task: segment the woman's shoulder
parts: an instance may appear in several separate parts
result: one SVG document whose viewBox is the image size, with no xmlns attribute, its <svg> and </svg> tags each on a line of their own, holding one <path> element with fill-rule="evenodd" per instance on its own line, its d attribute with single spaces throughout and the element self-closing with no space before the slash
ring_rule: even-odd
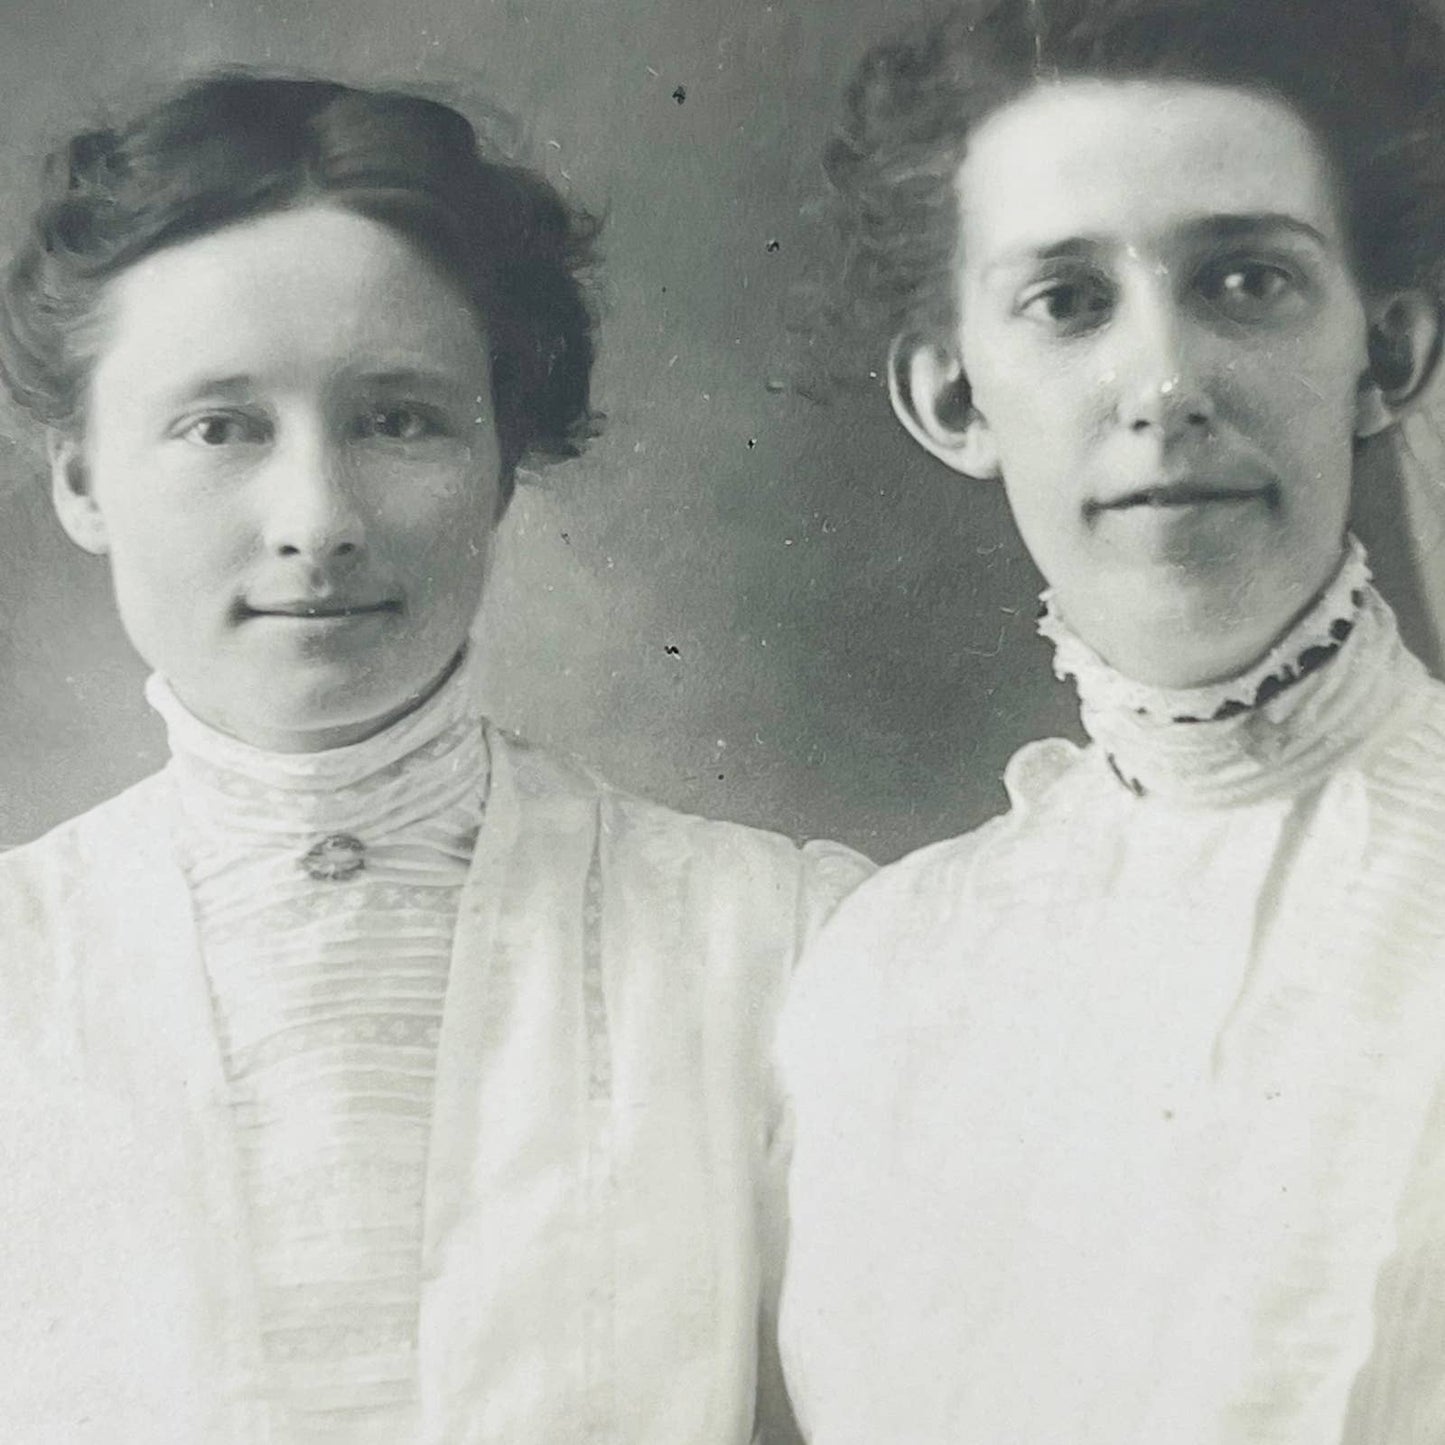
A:
<svg viewBox="0 0 1445 1445">
<path fill-rule="evenodd" d="M 789 843 L 783 835 L 676 809 L 619 786 L 578 756 L 550 746 L 538 744 L 510 730 L 492 728 L 489 738 L 494 764 L 501 763 L 507 768 L 518 796 L 523 802 L 576 802 L 592 808 L 603 807 L 616 814 L 647 821 L 651 826 L 678 832 L 693 832 L 718 838 L 748 839 L 769 846 Z"/>
<path fill-rule="evenodd" d="M 743 878 L 760 875 L 776 881 L 782 874 L 808 891 L 843 895 L 873 871 L 871 862 L 846 845 L 821 839 L 803 843 L 779 832 L 683 811 L 616 786 L 581 759 L 497 729 L 491 739 L 495 760 L 507 768 L 520 806 L 544 826 L 550 813 L 562 827 L 585 820 L 598 831 L 609 853 L 643 861 L 651 859 L 671 869 L 703 865 L 716 876 Z"/>
<path fill-rule="evenodd" d="M 163 774 L 153 774 L 91 808 L 60 823 L 33 840 L 10 846 L 0 843 L 0 907 L 26 890 L 37 893 L 50 880 L 92 863 L 98 854 L 114 854 L 117 860 L 133 860 L 157 831 Z"/>
<path fill-rule="evenodd" d="M 1399 723 L 1386 734 L 1386 746 L 1403 747 L 1407 752 L 1433 758 L 1445 755 L 1445 682 L 1425 670 L 1422 665 L 1417 675 L 1417 684 L 1406 696 L 1413 697 L 1414 705 L 1400 708 Z"/>
<path fill-rule="evenodd" d="M 16 966 L 7 976 L 14 987 L 26 988 L 22 973 L 46 972 L 43 960 L 55 961 L 73 951 L 68 941 L 89 935 L 95 919 L 118 900 L 131 910 L 147 908 L 164 864 L 157 860 L 169 842 L 159 803 L 163 774 L 156 774 L 57 826 L 32 841 L 0 852 L 0 958 Z"/>
<path fill-rule="evenodd" d="M 1445 683 L 1423 674 L 1407 702 L 1369 744 L 1356 765 L 1370 799 L 1375 828 L 1392 834 L 1391 821 L 1398 820 L 1399 828 L 1419 842 L 1430 840 L 1445 855 Z"/>
<path fill-rule="evenodd" d="M 118 925 L 128 921 L 150 944 L 163 933 L 168 837 L 159 803 L 158 774 L 55 827 L 34 840 L 0 853 L 0 988 L 0 1028 L 7 1049 L 24 1056 L 28 1044 L 44 1048 L 44 1040 L 70 1036 L 72 996 L 81 992 L 81 975 L 91 984 L 98 982 L 94 964 L 105 958 Z"/>
<path fill-rule="evenodd" d="M 832 1078 L 830 1059 L 855 1048 L 862 1057 L 893 1030 L 934 1013 L 944 985 L 957 981 L 969 934 L 987 920 L 988 904 L 982 883 L 1000 867 L 1029 866 L 1013 857 L 1020 846 L 1030 852 L 1058 818 L 1071 816 L 1086 804 L 1094 786 L 1089 751 L 1058 737 L 1025 744 L 1010 760 L 1002 778 L 1009 808 L 969 831 L 929 844 L 883 867 L 846 897 L 803 957 L 780 1038 L 780 1056 L 795 1088 L 809 1076 Z"/>
<path fill-rule="evenodd" d="M 869 1054 L 868 1040 L 878 1041 L 922 997 L 926 1001 L 938 970 L 956 970 L 958 933 L 968 925 L 970 877 L 979 859 L 1010 825 L 1004 814 L 969 832 L 928 845 L 880 869 L 846 897 L 803 955 L 779 1035 L 779 1056 L 794 1092 L 811 1077 L 831 1077 L 832 1064 L 843 1054 Z"/>
<path fill-rule="evenodd" d="M 1046 738 L 1026 744 L 1015 753 L 1004 770 L 1003 783 L 1009 809 L 970 830 L 922 847 L 885 866 L 851 896 L 845 910 L 840 910 L 838 930 L 867 935 L 904 929 L 914 934 L 932 926 L 939 918 L 964 905 L 969 879 L 982 856 L 1008 833 L 1016 829 L 1055 790 L 1073 776 L 1089 754 L 1063 738 Z"/>
<path fill-rule="evenodd" d="M 811 952 L 828 960 L 819 965 L 825 970 L 836 967 L 846 957 L 857 961 L 858 971 L 895 970 L 905 958 L 916 959 L 926 952 L 926 941 L 966 907 L 970 876 L 979 858 L 1009 825 L 1009 815 L 999 816 L 968 832 L 927 845 L 881 868 L 846 897 Z"/>
</svg>

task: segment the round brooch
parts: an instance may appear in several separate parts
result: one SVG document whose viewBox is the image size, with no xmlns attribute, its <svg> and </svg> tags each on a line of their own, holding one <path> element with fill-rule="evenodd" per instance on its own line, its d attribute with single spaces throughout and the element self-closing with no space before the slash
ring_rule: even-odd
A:
<svg viewBox="0 0 1445 1445">
<path fill-rule="evenodd" d="M 298 864 L 311 878 L 320 881 L 341 881 L 365 869 L 365 846 L 359 839 L 347 833 L 337 833 L 322 838 L 301 857 Z"/>
</svg>

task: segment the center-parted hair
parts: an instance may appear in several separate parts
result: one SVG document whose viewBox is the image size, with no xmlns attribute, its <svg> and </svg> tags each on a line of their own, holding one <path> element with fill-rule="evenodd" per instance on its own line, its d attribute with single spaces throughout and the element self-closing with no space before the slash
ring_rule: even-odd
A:
<svg viewBox="0 0 1445 1445">
<path fill-rule="evenodd" d="M 844 332 L 876 352 L 898 333 L 947 335 L 954 324 L 958 202 L 954 183 L 972 131 L 988 116 L 1040 84 L 1072 78 L 1184 80 L 1252 89 L 1284 101 L 1308 123 L 1334 168 L 1357 277 L 1368 288 L 1419 286 L 1445 299 L 1445 34 L 1426 0 L 968 0 L 912 36 L 880 44 L 863 59 L 847 92 L 844 116 L 825 157 L 845 245 Z"/>
<path fill-rule="evenodd" d="M 594 352 L 593 321 L 582 281 L 592 260 L 597 225 L 533 171 L 489 153 L 470 121 L 447 104 L 398 91 L 364 89 L 326 80 L 223 72 L 196 80 L 124 124 L 79 133 L 48 159 L 45 194 L 0 291 L 0 373 L 16 400 L 45 424 L 81 426 L 95 331 L 108 281 L 148 255 L 254 217 L 314 203 L 332 204 L 383 224 L 405 238 L 461 292 L 477 315 L 490 351 L 494 410 L 506 478 L 523 458 L 541 460 L 574 456 L 593 430 L 588 391 Z"/>
</svg>

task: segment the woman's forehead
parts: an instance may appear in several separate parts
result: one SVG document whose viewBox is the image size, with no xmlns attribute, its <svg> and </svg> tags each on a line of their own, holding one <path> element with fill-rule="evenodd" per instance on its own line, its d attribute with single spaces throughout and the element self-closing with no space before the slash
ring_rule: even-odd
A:
<svg viewBox="0 0 1445 1445">
<path fill-rule="evenodd" d="M 273 214 L 237 224 L 145 258 L 113 281 L 105 310 L 97 372 L 110 368 L 158 384 L 197 374 L 228 376 L 285 368 L 336 371 L 368 358 L 392 366 L 466 372 L 484 364 L 484 348 L 471 308 L 403 238 L 379 224 L 345 211 L 321 206 Z"/>
<path fill-rule="evenodd" d="M 1072 80 L 1035 88 L 986 119 L 973 135 L 957 177 L 962 239 L 969 266 L 991 265 L 1015 251 L 1026 254 L 1081 241 L 1107 246 L 1151 246 L 1207 232 L 1216 218 L 1272 217 L 1296 223 L 1329 245 L 1344 247 L 1343 228 L 1328 162 L 1309 127 L 1288 105 L 1261 93 L 1190 82 Z"/>
</svg>

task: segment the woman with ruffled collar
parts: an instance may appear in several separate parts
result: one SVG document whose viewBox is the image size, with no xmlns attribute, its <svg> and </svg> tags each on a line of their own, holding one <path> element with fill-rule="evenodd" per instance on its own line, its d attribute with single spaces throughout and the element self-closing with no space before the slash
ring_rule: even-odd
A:
<svg viewBox="0 0 1445 1445">
<path fill-rule="evenodd" d="M 593 331 L 581 284 L 593 228 L 534 173 L 489 154 L 461 114 L 432 100 L 311 80 L 225 74 L 199 80 L 119 126 L 79 134 L 51 160 L 48 194 L 4 287 L 0 334 L 5 381 L 47 429 L 55 509 L 73 541 L 108 560 L 122 622 L 154 673 L 147 694 L 167 724 L 173 757 L 161 774 L 0 860 L 0 1429 L 6 1441 L 280 1445 L 604 1441 L 746 1445 L 766 1395 L 773 1102 L 766 1045 L 796 945 L 864 866 L 848 852 L 678 815 L 610 790 L 583 768 L 504 734 L 478 715 L 468 637 L 518 463 L 574 454 L 586 436 Z"/>
<path fill-rule="evenodd" d="M 961 6 L 921 38 L 881 46 L 861 68 L 831 169 L 856 225 L 858 269 L 895 334 L 888 371 L 896 414 L 919 444 L 959 474 L 1002 481 L 1023 538 L 1049 583 L 1042 629 L 1078 693 L 1089 744 L 1033 743 L 1007 769 L 1008 815 L 884 870 L 846 902 L 805 959 L 781 1037 L 797 1132 L 782 1337 L 790 1387 L 814 1444 L 1008 1442 L 1012 1445 L 1427 1445 L 1445 1431 L 1445 691 L 1407 651 L 1347 524 L 1357 454 L 1389 432 L 1426 382 L 1438 354 L 1445 229 L 1445 47 L 1437 21 L 1407 0 L 995 1 Z"/>
</svg>

